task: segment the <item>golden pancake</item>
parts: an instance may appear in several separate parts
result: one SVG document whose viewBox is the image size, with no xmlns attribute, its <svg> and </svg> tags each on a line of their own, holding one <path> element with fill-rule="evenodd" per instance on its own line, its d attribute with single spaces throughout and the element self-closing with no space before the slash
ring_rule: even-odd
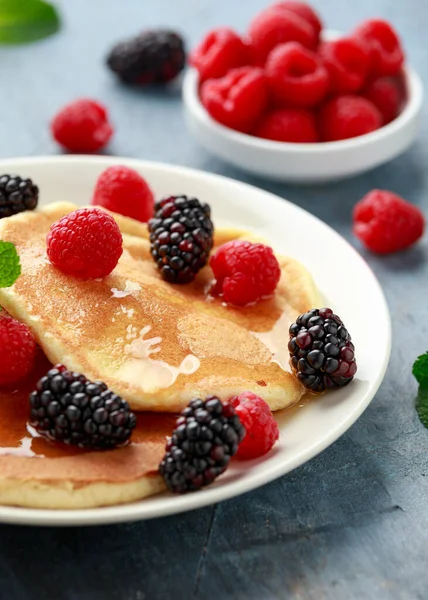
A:
<svg viewBox="0 0 428 600">
<path fill-rule="evenodd" d="M 55 203 L 34 212 L 27 212 L 0 220 L 0 239 L 14 243 L 21 258 L 22 274 L 11 288 L 0 289 L 0 304 L 14 316 L 28 325 L 51 362 L 61 363 L 93 380 L 102 380 L 116 393 L 125 398 L 134 410 L 178 412 L 194 397 L 215 394 L 223 400 L 247 390 L 261 394 L 274 411 L 297 403 L 303 392 L 302 386 L 288 370 L 288 325 L 298 314 L 320 304 L 319 295 L 308 272 L 294 259 L 278 257 L 283 275 L 274 296 L 251 307 L 228 307 L 218 298 L 212 298 L 207 291 L 213 278 L 210 267 L 203 268 L 192 285 L 172 285 L 162 280 L 150 255 L 146 226 L 114 214 L 124 234 L 124 252 L 114 272 L 102 280 L 82 281 L 64 274 L 49 263 L 46 256 L 46 236 L 52 223 L 78 207 L 71 204 Z M 250 235 L 234 230 L 217 230 L 215 244 L 239 237 L 251 239 Z"/>
</svg>

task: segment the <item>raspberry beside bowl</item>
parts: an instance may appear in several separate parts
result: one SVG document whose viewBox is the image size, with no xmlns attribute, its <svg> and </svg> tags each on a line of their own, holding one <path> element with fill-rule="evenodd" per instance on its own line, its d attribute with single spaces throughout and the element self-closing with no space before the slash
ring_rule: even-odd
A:
<svg viewBox="0 0 428 600">
<path fill-rule="evenodd" d="M 418 132 L 423 96 L 422 82 L 414 70 L 407 65 L 404 70 L 407 98 L 406 103 L 400 115 L 390 123 L 371 133 L 350 139 L 338 141 L 309 144 L 270 141 L 234 131 L 213 120 L 205 109 L 200 100 L 198 92 L 198 75 L 195 69 L 188 69 L 183 84 L 183 97 L 186 123 L 190 131 L 201 145 L 218 157 L 251 174 L 278 181 L 301 183 L 312 183 L 332 181 L 357 175 L 387 162 L 404 152 L 413 142 Z M 331 40 L 338 35 L 331 31 L 326 37 Z"/>
</svg>

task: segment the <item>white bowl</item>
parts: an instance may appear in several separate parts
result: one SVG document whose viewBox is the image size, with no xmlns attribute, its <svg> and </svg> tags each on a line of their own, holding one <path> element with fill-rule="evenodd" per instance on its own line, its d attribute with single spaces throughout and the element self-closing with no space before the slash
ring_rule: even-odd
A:
<svg viewBox="0 0 428 600">
<path fill-rule="evenodd" d="M 198 75 L 195 69 L 188 69 L 183 84 L 183 96 L 186 122 L 190 131 L 201 145 L 223 160 L 252 174 L 278 181 L 302 183 L 311 183 L 331 181 L 357 175 L 389 161 L 401 154 L 412 144 L 418 132 L 423 96 L 423 88 L 420 78 L 414 70 L 407 66 L 405 70 L 406 82 L 407 102 L 401 114 L 389 124 L 371 133 L 351 139 L 324 143 L 291 143 L 271 141 L 240 133 L 224 126 L 212 119 L 200 101 L 198 91 Z"/>
</svg>

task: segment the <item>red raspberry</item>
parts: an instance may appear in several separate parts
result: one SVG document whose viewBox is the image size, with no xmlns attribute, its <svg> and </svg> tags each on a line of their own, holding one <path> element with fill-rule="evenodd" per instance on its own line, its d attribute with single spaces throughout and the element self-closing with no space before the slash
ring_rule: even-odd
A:
<svg viewBox="0 0 428 600">
<path fill-rule="evenodd" d="M 313 143 L 318 141 L 315 116 L 310 111 L 303 109 L 289 109 L 286 108 L 273 110 L 265 114 L 262 118 L 254 132 L 255 136 L 267 139 L 284 142 L 305 143 Z"/>
<path fill-rule="evenodd" d="M 312 7 L 305 3 L 292 0 L 287 0 L 274 4 L 266 10 L 273 10 L 280 11 L 284 10 L 289 11 L 297 15 L 309 23 L 313 28 L 318 37 L 323 27 L 320 17 Z"/>
<path fill-rule="evenodd" d="M 97 151 L 107 144 L 113 133 L 113 129 L 108 120 L 108 116 L 106 108 L 101 104 L 89 99 L 79 99 L 67 105 L 58 112 L 51 124 L 51 131 L 56 141 L 71 152 L 93 152 Z"/>
<path fill-rule="evenodd" d="M 145 223 L 153 216 L 154 204 L 154 199 L 153 194 L 145 179 L 134 170 L 122 165 L 108 167 L 99 177 L 95 188 L 92 200 L 92 204 L 104 207 L 109 210 Z"/>
<path fill-rule="evenodd" d="M 36 353 L 36 344 L 32 334 L 26 325 L 17 321 L 9 316 L 0 316 L 0 385 L 14 383 L 26 377 L 32 370 L 34 366 Z"/>
<path fill-rule="evenodd" d="M 400 85 L 394 78 L 384 77 L 373 81 L 363 90 L 362 95 L 373 103 L 381 113 L 383 118 L 383 124 L 387 124 L 396 118 L 400 111 L 403 99 Z"/>
<path fill-rule="evenodd" d="M 231 29 L 224 27 L 215 29 L 208 33 L 199 45 L 194 49 L 189 58 L 189 63 L 198 70 L 200 81 L 203 81 L 207 79 L 223 77 L 231 69 L 249 64 L 249 52 L 247 46 L 237 34 Z"/>
<path fill-rule="evenodd" d="M 330 90 L 334 93 L 352 93 L 361 89 L 364 84 L 368 74 L 370 65 L 370 57 L 369 53 L 361 42 L 355 38 L 343 38 L 326 42 L 321 45 L 319 52 L 324 64 L 328 71 L 330 78 Z"/>
<path fill-rule="evenodd" d="M 322 100 L 327 92 L 329 84 L 328 72 L 317 55 L 296 42 L 290 42 L 276 47 L 270 54 L 266 63 L 266 75 L 270 89 L 275 100 L 280 104 L 292 105 L 300 107 L 314 106 Z"/>
<path fill-rule="evenodd" d="M 236 240 L 222 244 L 211 258 L 210 262 L 216 281 L 215 291 L 222 294 L 226 302 L 237 305 L 245 305 L 257 302 L 264 298 L 273 294 L 280 278 L 281 272 L 278 262 L 271 248 L 259 243 L 251 243 L 247 241 Z"/>
<path fill-rule="evenodd" d="M 388 253 L 402 250 L 412 245 L 423 235 L 425 222 L 423 213 L 418 208 L 397 195 L 389 191 L 375 189 L 370 192 L 359 202 L 355 205 L 353 213 L 354 227 L 354 233 L 369 250 L 378 253 Z"/>
<path fill-rule="evenodd" d="M 47 237 L 47 251 L 48 257 L 52 264 L 64 273 L 73 275 L 82 279 L 95 279 L 105 277 L 111 273 L 116 266 L 122 253 L 122 236 L 118 226 L 113 217 L 101 209 L 97 208 L 82 208 L 68 214 L 52 225 Z"/>
<path fill-rule="evenodd" d="M 235 410 L 242 424 L 245 428 L 246 434 L 239 446 L 236 457 L 243 460 L 256 458 L 264 455 L 269 452 L 279 438 L 279 429 L 277 424 L 267 403 L 255 394 L 251 392 L 244 392 L 238 396 L 232 397 L 229 401 L 235 408 Z"/>
<path fill-rule="evenodd" d="M 266 80 L 262 70 L 255 67 L 242 67 L 231 71 L 221 79 L 214 79 L 204 82 L 201 87 L 201 100 L 206 109 L 214 119 L 226 126 L 244 132 L 249 132 L 265 110 L 268 96 Z"/>
<path fill-rule="evenodd" d="M 348 95 L 337 97 L 327 102 L 322 108 L 320 114 L 320 130 L 322 141 L 333 141 L 351 138 L 366 134 L 379 128 L 382 123 L 382 117 L 379 111 L 371 102 L 364 98 L 357 96 Z"/>
<path fill-rule="evenodd" d="M 250 25 L 249 32 L 251 43 L 262 65 L 269 54 L 277 45 L 292 41 L 298 42 L 303 46 L 310 49 L 315 49 L 318 41 L 317 36 L 312 26 L 306 21 L 293 12 L 272 10 L 268 9 L 257 16 Z"/>
<path fill-rule="evenodd" d="M 365 43 L 370 53 L 371 65 L 371 74 L 378 77 L 385 76 L 393 76 L 399 73 L 404 61 L 404 55 L 400 40 L 396 32 L 388 22 L 380 19 L 372 19 L 364 22 L 355 30 L 354 35 Z"/>
</svg>

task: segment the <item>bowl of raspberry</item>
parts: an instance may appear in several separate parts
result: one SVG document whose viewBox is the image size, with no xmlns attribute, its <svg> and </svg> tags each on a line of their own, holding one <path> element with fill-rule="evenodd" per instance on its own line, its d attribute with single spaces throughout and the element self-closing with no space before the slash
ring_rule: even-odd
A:
<svg viewBox="0 0 428 600">
<path fill-rule="evenodd" d="M 245 35 L 240 35 L 230 28 L 224 27 L 210 31 L 192 52 L 189 60 L 191 67 L 184 78 L 183 97 L 187 126 L 198 142 L 214 155 L 254 175 L 274 180 L 309 184 L 355 176 L 387 162 L 404 152 L 417 137 L 423 96 L 422 82 L 416 72 L 406 63 L 402 42 L 394 27 L 386 21 L 378 18 L 365 21 L 346 34 L 324 29 L 318 14 L 307 4 L 289 0 L 269 6 L 253 19 Z"/>
</svg>

